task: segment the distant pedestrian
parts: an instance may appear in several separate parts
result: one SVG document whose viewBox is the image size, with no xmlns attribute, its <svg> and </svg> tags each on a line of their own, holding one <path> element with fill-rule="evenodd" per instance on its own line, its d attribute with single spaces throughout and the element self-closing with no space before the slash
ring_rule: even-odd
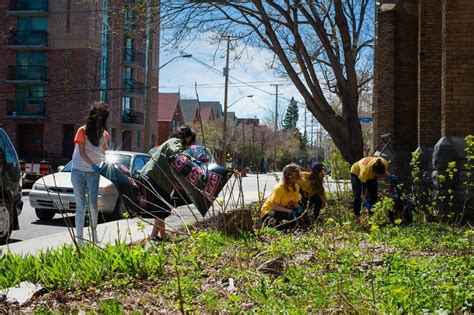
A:
<svg viewBox="0 0 474 315">
<path fill-rule="evenodd" d="M 104 103 L 96 102 L 91 106 L 88 116 L 86 125 L 80 127 L 77 132 L 74 140 L 75 146 L 72 161 L 72 166 L 71 179 L 73 186 L 76 204 L 76 214 L 75 218 L 76 230 L 76 236 L 79 240 L 83 240 L 83 232 L 86 209 L 86 192 L 88 196 L 87 200 L 89 205 L 90 215 L 90 224 L 92 231 L 92 241 L 96 243 L 98 242 L 97 230 L 98 212 L 97 202 L 99 189 L 100 174 L 100 164 L 105 161 L 105 152 L 108 148 L 109 135 L 106 129 L 106 124 L 109 114 L 108 108 Z"/>
<path fill-rule="evenodd" d="M 324 168 L 323 164 L 318 162 L 312 168 L 311 172 L 301 172 L 301 178 L 298 183 L 300 186 L 303 199 L 302 200 L 302 205 L 306 208 L 310 218 L 314 220 L 318 219 L 320 212 L 321 208 L 327 204 L 327 200 L 325 190 L 323 184 L 325 175 Z"/>
<path fill-rule="evenodd" d="M 302 210 L 300 206 L 301 197 L 300 190 L 298 183 L 300 179 L 300 166 L 292 163 L 284 167 L 283 172 L 283 180 L 275 186 L 271 194 L 264 203 L 260 211 L 260 215 L 263 221 L 269 225 L 282 229 L 294 227 L 296 222 L 302 215 Z M 284 223 L 284 221 L 288 221 L 288 223 Z"/>
<path fill-rule="evenodd" d="M 353 208 L 356 222 L 360 222 L 360 213 L 363 201 L 365 206 L 371 214 L 371 208 L 377 201 L 378 179 L 389 176 L 388 170 L 388 162 L 384 159 L 380 157 L 366 157 L 353 164 L 351 168 L 351 182 L 354 198 Z"/>
<path fill-rule="evenodd" d="M 166 235 L 165 224 L 165 220 L 171 213 L 171 209 L 168 204 L 174 205 L 171 199 L 171 194 L 175 189 L 180 187 L 174 178 L 169 160 L 173 155 L 180 154 L 190 146 L 196 142 L 196 134 L 189 126 L 180 126 L 170 138 L 165 142 L 153 153 L 152 157 L 142 169 L 141 174 L 144 179 L 144 184 L 152 187 L 146 188 L 146 195 L 150 197 L 147 201 L 149 206 L 147 211 L 155 217 L 154 227 L 149 238 L 153 241 L 160 241 L 165 239 Z M 154 191 L 158 192 L 157 196 L 154 192 Z"/>
</svg>

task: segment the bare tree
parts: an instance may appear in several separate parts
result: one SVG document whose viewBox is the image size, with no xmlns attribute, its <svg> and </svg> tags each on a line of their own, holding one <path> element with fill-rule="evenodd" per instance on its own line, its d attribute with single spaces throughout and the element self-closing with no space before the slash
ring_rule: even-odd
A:
<svg viewBox="0 0 474 315">
<path fill-rule="evenodd" d="M 371 50 L 373 42 L 373 28 L 367 16 L 373 12 L 373 0 L 322 0 L 292 1 L 288 0 L 272 1 L 247 0 L 233 1 L 199 1 L 194 1 L 162 1 L 161 6 L 161 20 L 164 34 L 172 35 L 163 41 L 174 48 L 188 44 L 191 39 L 217 34 L 217 38 L 230 34 L 239 38 L 243 48 L 249 45 L 268 49 L 273 52 L 277 63 L 277 70 L 287 74 L 304 99 L 309 110 L 328 132 L 346 160 L 352 163 L 363 156 L 363 138 L 358 116 L 359 92 L 371 79 Z M 342 105 L 340 114 L 331 107 L 331 100 L 337 97 Z"/>
</svg>

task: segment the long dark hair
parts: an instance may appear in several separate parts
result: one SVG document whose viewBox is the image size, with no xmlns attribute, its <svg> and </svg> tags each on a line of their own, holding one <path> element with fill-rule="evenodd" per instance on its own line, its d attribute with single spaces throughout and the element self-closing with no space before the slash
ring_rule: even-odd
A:
<svg viewBox="0 0 474 315">
<path fill-rule="evenodd" d="M 318 177 L 320 173 L 324 170 L 323 164 L 318 162 L 312 168 L 312 170 L 310 174 L 309 179 L 312 183 L 313 182 L 319 181 L 319 177 Z"/>
<path fill-rule="evenodd" d="M 99 146 L 100 142 L 100 138 L 102 137 L 104 130 L 106 130 L 106 124 L 109 114 L 108 108 L 106 104 L 102 102 L 94 102 L 90 109 L 86 124 L 86 133 L 87 137 L 91 144 L 95 146 Z"/>
<path fill-rule="evenodd" d="M 195 131 L 191 128 L 185 125 L 178 127 L 175 131 L 171 136 L 171 138 L 177 138 L 183 141 L 188 137 L 192 137 L 191 142 L 191 144 L 194 144 L 196 140 L 196 135 Z"/>
</svg>

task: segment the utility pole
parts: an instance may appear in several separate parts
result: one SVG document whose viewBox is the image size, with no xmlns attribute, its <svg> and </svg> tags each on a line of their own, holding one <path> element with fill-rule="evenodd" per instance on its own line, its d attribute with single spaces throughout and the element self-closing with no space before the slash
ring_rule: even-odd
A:
<svg viewBox="0 0 474 315">
<path fill-rule="evenodd" d="M 230 37 L 228 34 L 227 39 L 226 65 L 223 73 L 225 77 L 225 82 L 224 109 L 223 120 L 224 118 L 223 125 L 223 146 L 221 160 L 221 165 L 226 166 L 227 156 L 226 158 L 227 152 L 227 128 L 228 106 L 228 91 L 229 69 L 229 61 L 230 41 Z"/>
<path fill-rule="evenodd" d="M 312 116 L 311 121 L 311 147 L 313 150 L 313 137 L 314 133 L 313 129 L 314 125 L 314 116 Z"/>
<path fill-rule="evenodd" d="M 270 84 L 270 86 L 275 86 L 276 91 L 275 96 L 276 94 L 275 105 L 275 122 L 274 127 L 275 137 L 278 131 L 278 92 L 279 86 L 282 86 L 282 84 L 275 83 L 277 84 Z M 275 171 L 277 170 L 276 151 L 276 143 L 274 140 L 274 152 L 273 156 L 274 158 L 273 163 L 274 163 L 273 167 Z"/>
</svg>

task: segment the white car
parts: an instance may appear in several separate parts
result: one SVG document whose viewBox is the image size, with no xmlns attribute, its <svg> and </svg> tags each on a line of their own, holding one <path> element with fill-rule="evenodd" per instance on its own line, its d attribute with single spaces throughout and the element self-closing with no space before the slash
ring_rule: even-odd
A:
<svg viewBox="0 0 474 315">
<path fill-rule="evenodd" d="M 29 195 L 30 204 L 35 210 L 37 217 L 42 220 L 51 220 L 56 213 L 60 213 L 60 210 L 73 214 L 76 210 L 76 206 L 71 178 L 72 162 L 69 162 L 64 168 L 58 168 L 59 172 L 42 177 L 34 183 Z M 101 175 L 100 177 L 98 203 L 98 208 L 99 212 L 104 214 L 108 219 L 120 219 L 125 209 L 125 207 L 116 186 L 109 180 Z M 148 154 L 123 151 L 106 151 L 106 160 L 115 164 L 123 164 L 129 171 L 140 170 L 150 158 Z"/>
</svg>

